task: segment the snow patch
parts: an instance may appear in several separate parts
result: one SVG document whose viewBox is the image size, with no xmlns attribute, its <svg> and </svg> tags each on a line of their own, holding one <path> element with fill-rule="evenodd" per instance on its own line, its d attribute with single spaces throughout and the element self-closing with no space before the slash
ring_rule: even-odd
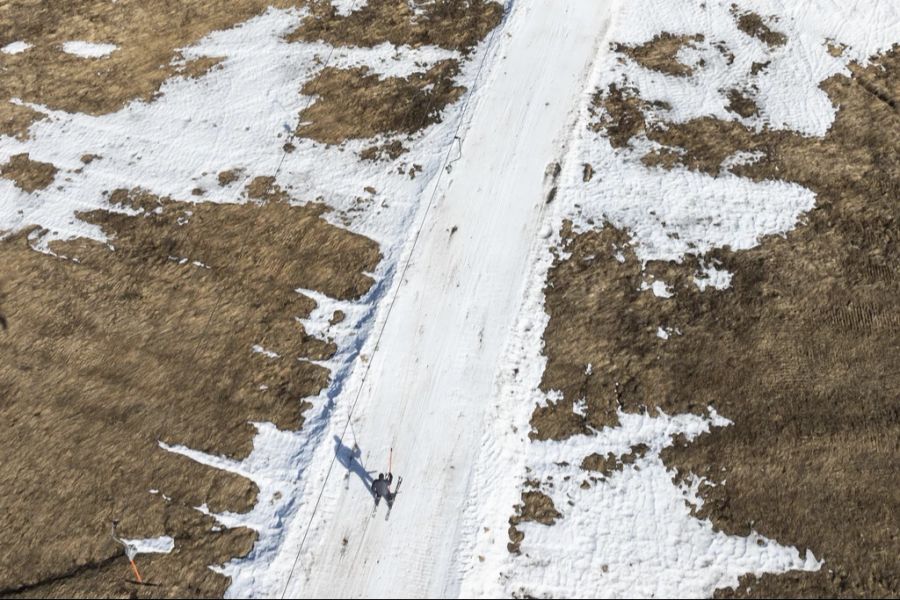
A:
<svg viewBox="0 0 900 600">
<path fill-rule="evenodd" d="M 723 290 L 729 288 L 734 274 L 724 269 L 720 269 L 713 265 L 704 265 L 701 267 L 702 273 L 702 277 L 694 277 L 693 280 L 695 284 L 701 291 L 705 291 L 709 287 L 719 290 Z"/>
<path fill-rule="evenodd" d="M 30 43 L 23 41 L 16 41 L 8 44 L 0 48 L 0 52 L 5 54 L 12 55 L 18 54 L 24 52 L 34 46 Z"/>
<path fill-rule="evenodd" d="M 62 48 L 65 53 L 83 58 L 102 58 L 107 56 L 118 49 L 117 45 L 109 43 L 98 43 L 83 41 L 69 41 L 62 44 Z"/>
<path fill-rule="evenodd" d="M 169 536 L 158 536 L 160 537 L 135 539 L 122 539 L 126 549 L 126 554 L 130 559 L 134 559 L 137 555 L 150 553 L 161 554 L 169 554 L 174 548 L 175 544 L 173 538 Z"/>
</svg>

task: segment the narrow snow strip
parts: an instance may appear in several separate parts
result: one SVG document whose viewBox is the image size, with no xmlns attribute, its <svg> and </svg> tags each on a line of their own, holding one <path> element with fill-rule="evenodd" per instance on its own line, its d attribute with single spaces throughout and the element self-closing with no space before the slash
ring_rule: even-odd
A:
<svg viewBox="0 0 900 600">
<path fill-rule="evenodd" d="M 456 552 L 460 539 L 460 507 L 465 505 L 486 399 L 490 397 L 500 355 L 523 291 L 530 249 L 536 238 L 548 188 L 544 173 L 561 152 L 566 131 L 571 127 L 575 104 L 606 25 L 608 4 L 583 0 L 560 5 L 530 1 L 515 2 L 496 40 L 469 109 L 467 122 L 413 251 L 371 363 L 344 445 L 360 447 L 359 470 L 336 466 L 325 487 L 287 596 L 455 597 L 459 584 Z M 383 509 L 372 519 L 372 501 L 363 472 L 386 471 L 389 449 L 394 448 L 394 474 L 405 479 L 388 524 Z M 299 551 L 308 520 L 297 518 L 285 548 Z M 335 458 L 333 448 L 322 449 L 310 471 L 325 471 Z M 339 406 L 344 412 L 351 403 L 343 400 Z M 315 494 L 304 505 L 315 506 Z"/>
<path fill-rule="evenodd" d="M 65 53 L 84 58 L 102 58 L 107 56 L 118 49 L 118 45 L 106 43 L 97 43 L 82 41 L 69 41 L 62 44 L 62 48 Z"/>
</svg>

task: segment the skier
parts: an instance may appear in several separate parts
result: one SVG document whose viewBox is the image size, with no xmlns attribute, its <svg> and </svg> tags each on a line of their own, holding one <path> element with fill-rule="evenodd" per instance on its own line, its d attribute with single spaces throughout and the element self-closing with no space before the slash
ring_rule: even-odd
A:
<svg viewBox="0 0 900 600">
<path fill-rule="evenodd" d="M 379 473 L 378 478 L 372 483 L 371 490 L 375 500 L 375 506 L 377 507 L 381 498 L 385 498 L 389 508 L 391 508 L 396 494 L 390 491 L 390 486 L 393 480 L 393 475 L 389 472 L 386 478 L 384 473 Z"/>
</svg>

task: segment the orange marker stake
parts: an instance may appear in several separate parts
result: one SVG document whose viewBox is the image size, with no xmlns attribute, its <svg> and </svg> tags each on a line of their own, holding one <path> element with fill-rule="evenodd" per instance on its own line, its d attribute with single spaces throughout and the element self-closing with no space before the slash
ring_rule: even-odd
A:
<svg viewBox="0 0 900 600">
<path fill-rule="evenodd" d="M 143 584 L 143 582 L 140 574 L 133 559 L 129 558 L 130 563 L 137 581 L 139 584 Z"/>
</svg>

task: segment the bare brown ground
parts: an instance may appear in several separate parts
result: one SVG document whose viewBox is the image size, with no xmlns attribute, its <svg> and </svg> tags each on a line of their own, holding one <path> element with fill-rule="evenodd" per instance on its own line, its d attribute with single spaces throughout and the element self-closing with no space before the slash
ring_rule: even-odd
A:
<svg viewBox="0 0 900 600">
<path fill-rule="evenodd" d="M 306 83 L 302 90 L 304 94 L 315 95 L 316 99 L 301 115 L 296 134 L 329 144 L 336 144 L 348 139 L 372 138 L 380 134 L 411 134 L 429 125 L 440 121 L 441 111 L 460 97 L 465 89 L 454 82 L 459 68 L 456 60 L 440 61 L 426 72 L 414 74 L 407 78 L 391 77 L 380 78 L 378 74 L 370 74 L 366 68 L 342 69 L 327 67 Z M 387 155 L 394 154 L 390 146 L 386 146 Z M 378 158 L 377 149 L 376 154 L 366 158 Z"/>
<path fill-rule="evenodd" d="M 693 67 L 677 61 L 677 54 L 682 48 L 704 40 L 704 36 L 700 34 L 690 36 L 684 35 L 676 35 L 665 32 L 655 36 L 652 40 L 637 46 L 629 46 L 621 44 L 616 44 L 613 50 L 629 57 L 642 66 L 648 69 L 675 76 L 690 76 L 693 72 Z"/>
<path fill-rule="evenodd" d="M 334 345 L 308 337 L 295 318 L 308 315 L 315 302 L 293 291 L 302 286 L 339 298 L 354 298 L 367 291 L 380 255 L 375 243 L 325 223 L 319 206 L 291 207 L 269 178 L 257 178 L 247 191 L 254 201 L 243 205 L 186 204 L 137 192 L 116 191 L 111 201 L 143 209 L 137 216 L 97 211 L 80 216 L 103 227 L 115 249 L 83 239 L 51 245 L 62 259 L 32 251 L 23 232 L 0 242 L 4 272 L 2 306 L 9 328 L 0 332 L 0 420 L 5 426 L 0 441 L 0 499 L 1 595 L 69 596 L 217 596 L 223 593 L 228 581 L 206 567 L 249 552 L 256 535 L 246 530 L 212 531 L 213 521 L 192 508 L 207 503 L 212 511 L 246 511 L 255 503 L 257 491 L 252 482 L 161 450 L 158 440 L 237 458 L 249 454 L 254 430 L 249 421 L 271 421 L 283 429 L 302 426 L 305 396 L 317 394 L 328 382 L 328 370 L 297 358 L 323 359 L 333 354 Z M 108 535 L 112 518 L 121 519 L 120 534 L 127 537 L 173 536 L 176 544 L 173 554 L 137 559 L 146 579 L 158 587 L 138 587 L 131 583 L 127 560 Z M 253 343 L 280 354 L 278 359 L 251 351 Z"/>
<path fill-rule="evenodd" d="M 303 21 L 298 29 L 288 36 L 288 41 L 325 41 L 336 46 L 373 46 L 386 42 L 398 45 L 435 45 L 467 53 L 495 27 L 499 24 L 503 11 L 502 5 L 491 0 L 370 0 L 363 6 L 346 16 L 340 16 L 329 0 L 313 0 L 312 15 Z"/>
<path fill-rule="evenodd" d="M 771 29 L 760 15 L 752 11 L 738 12 L 734 11 L 738 27 L 741 31 L 750 36 L 758 39 L 771 47 L 783 46 L 787 42 L 787 38 L 784 34 Z"/>
<path fill-rule="evenodd" d="M 57 173 L 57 168 L 51 164 L 32 160 L 27 152 L 11 156 L 8 162 L 0 166 L 0 176 L 13 181 L 17 187 L 29 193 L 45 188 L 53 182 Z"/>
<path fill-rule="evenodd" d="M 548 495 L 536 490 L 522 492 L 522 502 L 514 507 L 515 513 L 509 520 L 510 526 L 508 530 L 510 541 L 507 546 L 510 553 L 519 553 L 521 543 L 524 539 L 524 534 L 517 527 L 520 523 L 529 521 L 552 526 L 562 515 L 556 509 L 552 500 Z"/>
<path fill-rule="evenodd" d="M 680 166 L 713 174 L 720 172 L 723 160 L 738 150 L 763 152 L 758 163 L 733 168 L 738 175 L 758 180 L 775 178 L 796 182 L 817 192 L 817 204 L 801 225 L 784 236 L 768 236 L 754 249 L 735 253 L 725 248 L 702 258 L 734 273 L 731 289 L 700 292 L 690 280 L 699 273 L 700 260 L 647 264 L 645 272 L 628 247 L 629 235 L 610 226 L 578 235 L 564 230 L 566 260 L 558 260 L 549 275 L 545 301 L 550 320 L 545 335 L 547 366 L 541 389 L 562 391 L 563 400 L 533 412 L 533 438 L 560 439 L 617 422 L 616 410 L 703 413 L 709 404 L 735 422 L 687 444 L 677 442 L 662 458 L 680 474 L 695 473 L 718 485 L 701 487 L 704 503 L 697 513 L 724 531 L 745 536 L 751 528 L 781 543 L 809 549 L 826 562 L 821 572 L 745 578 L 737 591 L 722 591 L 721 595 L 887 597 L 900 596 L 900 403 L 900 323 L 898 266 L 900 262 L 900 157 L 896 150 L 900 143 L 900 48 L 874 59 L 870 68 L 852 67 L 853 77 L 835 76 L 821 84 L 839 110 L 830 130 L 822 139 L 766 130 L 756 132 L 736 123 L 707 119 L 657 126 L 636 112 L 645 110 L 640 101 L 613 89 L 599 96 L 611 114 L 625 115 L 627 123 L 597 122 L 623 148 L 639 132 L 666 146 L 665 160 L 654 160 L 657 168 Z M 663 278 L 676 292 L 669 300 L 636 290 L 645 276 Z M 654 334 L 659 325 L 682 331 L 663 341 Z M 584 417 L 572 412 L 573 400 L 584 397 L 587 405 Z M 624 252 L 624 264 L 614 258 L 614 247 Z"/>
</svg>

